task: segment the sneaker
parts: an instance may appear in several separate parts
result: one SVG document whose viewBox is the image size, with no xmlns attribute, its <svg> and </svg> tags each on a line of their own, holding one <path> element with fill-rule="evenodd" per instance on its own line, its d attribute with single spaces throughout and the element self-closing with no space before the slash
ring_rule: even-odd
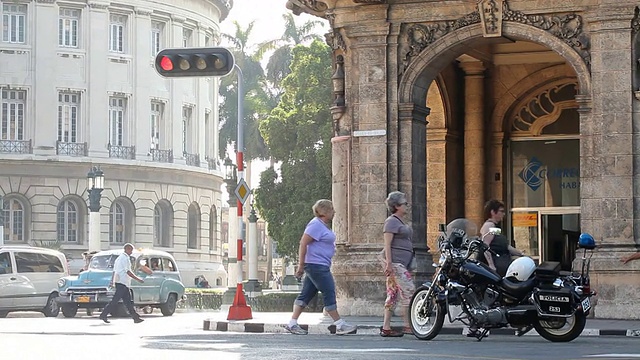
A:
<svg viewBox="0 0 640 360">
<path fill-rule="evenodd" d="M 357 326 L 345 322 L 340 328 L 336 327 L 336 334 L 338 335 L 353 334 L 357 333 Z"/>
<path fill-rule="evenodd" d="M 110 321 L 106 318 L 108 317 L 104 317 L 100 316 L 99 319 L 103 321 L 105 323 L 110 323 Z"/>
<path fill-rule="evenodd" d="M 285 329 L 287 330 L 291 333 L 297 335 L 307 335 L 308 333 L 308 331 L 304 329 L 297 324 L 296 324 L 292 326 L 286 324 Z"/>
<path fill-rule="evenodd" d="M 134 322 L 135 324 L 140 323 L 144 321 L 145 320 L 141 318 L 138 318 L 134 319 Z"/>
</svg>

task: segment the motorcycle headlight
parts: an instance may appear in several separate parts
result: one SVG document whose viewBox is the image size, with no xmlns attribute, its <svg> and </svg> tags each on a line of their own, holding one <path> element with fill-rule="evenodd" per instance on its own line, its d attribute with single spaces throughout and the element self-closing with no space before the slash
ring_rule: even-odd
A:
<svg viewBox="0 0 640 360">
<path fill-rule="evenodd" d="M 57 282 L 59 288 L 65 287 L 63 286 L 66 284 L 66 280 L 62 278 L 58 280 L 58 284 Z"/>
</svg>

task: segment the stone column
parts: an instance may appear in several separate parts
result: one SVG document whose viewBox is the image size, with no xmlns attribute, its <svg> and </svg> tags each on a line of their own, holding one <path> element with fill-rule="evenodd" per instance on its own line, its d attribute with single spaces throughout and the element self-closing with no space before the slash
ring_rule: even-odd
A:
<svg viewBox="0 0 640 360">
<path fill-rule="evenodd" d="M 487 182 L 487 198 L 492 198 L 502 200 L 506 205 L 507 201 L 505 197 L 503 186 L 504 182 L 508 177 L 507 174 L 503 172 L 504 166 L 503 167 L 504 136 L 504 132 L 493 132 L 491 134 L 489 151 L 487 168 L 489 173 L 484 176 Z M 507 165 L 507 170 L 510 165 Z"/>
<path fill-rule="evenodd" d="M 633 102 L 632 69 L 637 59 L 632 58 L 631 47 L 632 32 L 631 25 L 635 6 L 616 6 L 608 4 L 589 12 L 591 54 L 592 100 L 590 105 L 587 97 L 583 96 L 576 98 L 581 106 L 580 112 L 581 212 L 581 230 L 593 234 L 599 246 L 591 262 L 592 274 L 592 288 L 598 291 L 597 304 L 594 311 L 596 317 L 635 319 L 640 318 L 640 305 L 634 300 L 640 291 L 639 261 L 624 265 L 617 259 L 634 251 L 634 235 L 640 229 L 634 227 L 640 216 L 640 210 L 633 205 L 639 197 L 638 192 L 640 176 L 634 174 L 634 151 L 638 152 L 640 136 L 633 131 L 638 128 L 638 114 L 633 114 Z M 582 252 L 578 251 L 577 263 Z"/>
<path fill-rule="evenodd" d="M 485 68 L 481 61 L 463 59 L 460 63 L 460 67 L 465 71 L 465 90 L 464 147 L 464 172 L 465 216 L 478 225 L 478 231 L 484 220 L 483 209 L 485 201 L 485 181 L 484 116 L 484 74 Z"/>
<path fill-rule="evenodd" d="M 85 32 L 89 37 L 85 43 L 87 47 L 86 52 L 86 65 L 89 69 L 87 83 L 87 95 L 86 104 L 90 110 L 88 114 L 90 119 L 86 119 L 82 124 L 87 126 L 89 153 L 89 157 L 108 157 L 109 128 L 108 107 L 107 78 L 104 74 L 104 69 L 107 69 L 109 63 L 108 56 L 109 32 L 104 30 L 109 28 L 108 2 L 89 1 L 88 22 L 82 26 L 90 26 L 91 31 Z"/>
</svg>

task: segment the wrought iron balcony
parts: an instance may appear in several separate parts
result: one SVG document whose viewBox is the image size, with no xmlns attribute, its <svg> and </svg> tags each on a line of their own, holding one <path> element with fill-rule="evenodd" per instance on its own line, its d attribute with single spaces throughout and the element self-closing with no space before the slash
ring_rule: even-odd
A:
<svg viewBox="0 0 640 360">
<path fill-rule="evenodd" d="M 173 154 L 172 150 L 151 149 L 150 151 L 152 158 L 152 160 L 156 162 L 169 163 L 173 163 L 174 157 L 173 159 Z"/>
<path fill-rule="evenodd" d="M 183 154 L 185 158 L 186 164 L 191 166 L 195 166 L 199 167 L 200 165 L 200 158 L 199 154 L 192 154 L 185 152 Z"/>
<path fill-rule="evenodd" d="M 134 160 L 135 158 L 135 146 L 119 146 L 108 144 L 109 152 L 109 158 L 116 158 L 121 159 Z"/>
<path fill-rule="evenodd" d="M 209 170 L 218 170 L 219 168 L 219 166 L 215 158 L 211 158 L 207 157 L 206 159 L 207 161 Z"/>
<path fill-rule="evenodd" d="M 33 154 L 32 141 L 30 140 L 0 140 L 0 153 L 9 153 L 28 154 Z"/>
<path fill-rule="evenodd" d="M 56 151 L 58 155 L 81 156 L 88 156 L 88 147 L 86 142 L 80 143 L 76 143 L 57 141 L 56 144 Z"/>
</svg>

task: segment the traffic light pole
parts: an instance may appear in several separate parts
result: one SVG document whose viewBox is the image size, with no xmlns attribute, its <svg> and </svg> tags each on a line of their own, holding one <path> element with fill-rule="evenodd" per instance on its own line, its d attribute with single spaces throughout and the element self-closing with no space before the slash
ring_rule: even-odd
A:
<svg viewBox="0 0 640 360">
<path fill-rule="evenodd" d="M 243 210 L 243 205 L 239 199 L 237 201 L 237 220 L 238 224 L 237 229 L 237 272 L 238 276 L 237 287 L 235 297 L 232 305 L 229 309 L 227 320 L 245 320 L 252 319 L 252 313 L 251 308 L 247 305 L 245 296 L 243 290 L 243 239 L 242 232 Z M 237 131 L 236 154 L 236 158 L 238 173 L 238 185 L 244 178 L 244 168 L 243 149 L 244 151 L 243 132 L 243 84 L 244 80 L 242 71 L 238 65 L 234 63 L 234 67 L 237 73 L 238 83 L 237 89 L 238 91 L 238 108 Z"/>
</svg>

